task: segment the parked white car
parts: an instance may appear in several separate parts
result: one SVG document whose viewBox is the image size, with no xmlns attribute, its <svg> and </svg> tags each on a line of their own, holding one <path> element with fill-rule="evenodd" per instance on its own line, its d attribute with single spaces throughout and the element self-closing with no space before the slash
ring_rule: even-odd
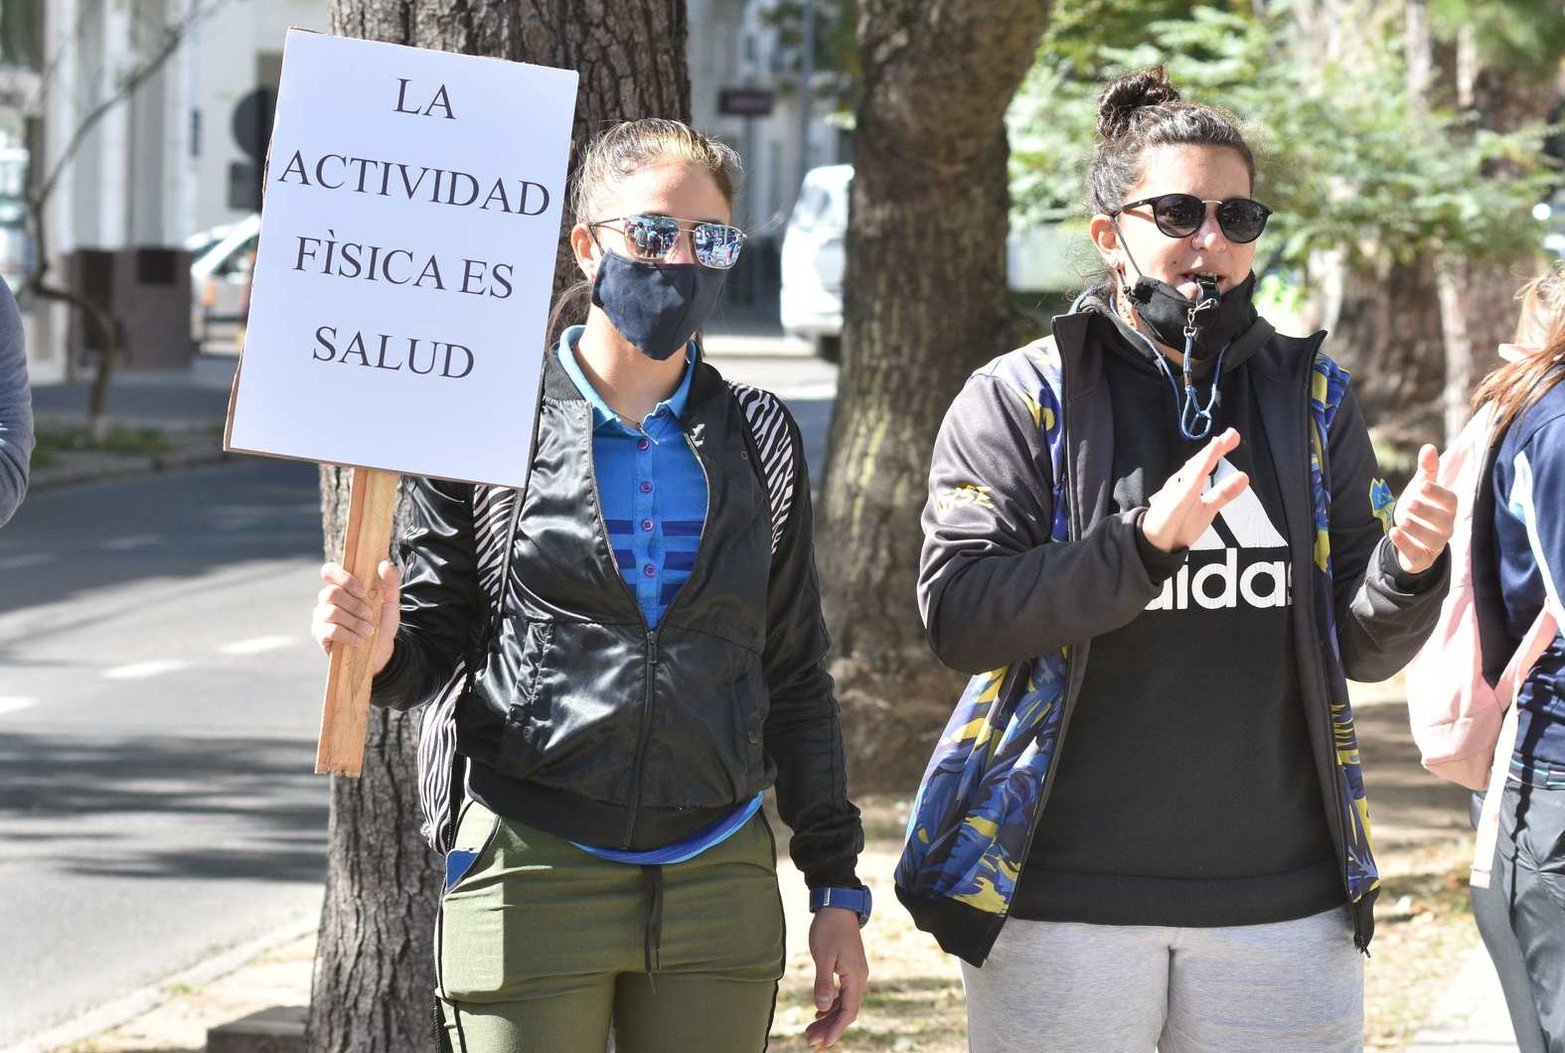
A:
<svg viewBox="0 0 1565 1053">
<path fill-rule="evenodd" d="M 852 165 L 836 165 L 814 168 L 806 173 L 797 201 L 787 224 L 781 246 L 780 318 L 785 331 L 813 341 L 819 354 L 831 362 L 837 358 L 843 315 L 842 289 L 849 196 L 853 174 Z"/>
<path fill-rule="evenodd" d="M 843 321 L 842 289 L 845 260 L 845 246 L 853 165 L 820 166 L 807 172 L 781 244 L 780 319 L 785 332 L 812 340 L 818 354 L 830 361 L 837 360 Z M 1014 227 L 1007 240 L 1008 281 L 1012 290 L 1033 293 L 1060 293 L 1078 290 L 1090 282 L 1096 258 L 1084 235 L 1066 233 L 1056 226 Z"/>
<path fill-rule="evenodd" d="M 237 328 L 243 325 L 261 222 L 259 213 L 253 213 L 243 219 L 201 232 L 186 239 L 185 247 L 192 253 L 191 276 L 192 304 L 192 338 L 198 347 L 212 338 L 215 330 L 225 327 Z"/>
</svg>

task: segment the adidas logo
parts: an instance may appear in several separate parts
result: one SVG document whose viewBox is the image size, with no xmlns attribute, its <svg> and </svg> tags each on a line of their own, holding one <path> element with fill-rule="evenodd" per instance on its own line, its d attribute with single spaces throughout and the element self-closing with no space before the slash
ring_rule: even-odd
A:
<svg viewBox="0 0 1565 1053">
<path fill-rule="evenodd" d="M 1165 584 L 1161 594 L 1145 607 L 1147 611 L 1221 610 L 1245 607 L 1256 609 L 1282 608 L 1291 605 L 1292 577 L 1287 542 L 1269 518 L 1252 487 L 1228 504 L 1192 548 L 1184 566 Z M 1238 471 L 1225 457 L 1206 484 L 1208 490 Z M 1272 558 L 1261 556 L 1266 551 Z"/>
</svg>

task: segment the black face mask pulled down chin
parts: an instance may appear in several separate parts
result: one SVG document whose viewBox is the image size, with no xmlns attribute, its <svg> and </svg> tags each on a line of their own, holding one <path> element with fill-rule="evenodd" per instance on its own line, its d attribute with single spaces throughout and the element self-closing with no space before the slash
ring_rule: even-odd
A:
<svg viewBox="0 0 1565 1053">
<path fill-rule="evenodd" d="M 704 325 L 715 311 L 727 274 L 695 264 L 643 263 L 607 250 L 603 255 L 592 288 L 592 302 L 606 313 L 609 320 L 624 339 L 653 360 L 664 361 L 681 351 L 694 333 Z"/>
<path fill-rule="evenodd" d="M 1131 286 L 1126 294 L 1131 307 L 1157 340 L 1166 346 L 1185 352 L 1188 346 L 1190 355 L 1199 362 L 1211 358 L 1250 328 L 1258 318 L 1252 301 L 1256 280 L 1253 271 L 1245 281 L 1219 296 L 1214 282 L 1203 280 L 1201 292 L 1196 300 L 1188 299 L 1172 285 L 1143 275 Z"/>
</svg>

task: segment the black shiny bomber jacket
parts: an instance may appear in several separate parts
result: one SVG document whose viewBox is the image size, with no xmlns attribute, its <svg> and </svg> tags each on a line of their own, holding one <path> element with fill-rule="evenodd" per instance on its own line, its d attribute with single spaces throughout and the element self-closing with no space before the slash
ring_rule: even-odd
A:
<svg viewBox="0 0 1565 1053">
<path fill-rule="evenodd" d="M 694 568 L 654 632 L 619 572 L 599 504 L 592 454 L 593 411 L 553 354 L 547 354 L 534 455 L 520 511 L 505 560 L 504 603 L 494 612 L 479 582 L 471 484 L 415 478 L 409 487 L 410 525 L 401 538 L 401 622 L 392 659 L 375 679 L 372 702 L 403 710 L 429 700 L 465 655 L 474 672 L 456 707 L 457 750 L 471 760 L 468 791 L 499 813 L 578 842 L 634 851 L 671 844 L 700 830 L 775 782 L 780 816 L 794 831 L 791 854 L 811 886 L 856 885 L 855 862 L 863 841 L 858 812 L 846 796 L 843 746 L 832 682 L 823 665 L 828 643 L 820 609 L 808 483 L 798 425 L 782 410 L 796 472 L 793 497 L 773 553 L 771 506 L 757 466 L 760 455 L 733 390 L 711 365 L 697 361 L 681 426 L 708 479 L 708 511 Z"/>
</svg>

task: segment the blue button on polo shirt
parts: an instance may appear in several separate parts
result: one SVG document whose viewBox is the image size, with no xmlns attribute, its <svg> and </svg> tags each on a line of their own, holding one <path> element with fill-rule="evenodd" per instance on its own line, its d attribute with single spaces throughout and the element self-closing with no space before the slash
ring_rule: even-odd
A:
<svg viewBox="0 0 1565 1053">
<path fill-rule="evenodd" d="M 707 508 L 706 477 L 678 422 L 688 400 L 696 353 L 693 342 L 686 350 L 687 366 L 678 388 L 643 421 L 639 430 L 625 424 L 592 386 L 582 370 L 574 349 L 585 327 L 575 325 L 564 332 L 557 351 L 561 364 L 594 411 L 593 455 L 602 510 L 618 568 L 646 616 L 649 627 L 656 628 L 672 600 L 693 569 Z"/>
</svg>

